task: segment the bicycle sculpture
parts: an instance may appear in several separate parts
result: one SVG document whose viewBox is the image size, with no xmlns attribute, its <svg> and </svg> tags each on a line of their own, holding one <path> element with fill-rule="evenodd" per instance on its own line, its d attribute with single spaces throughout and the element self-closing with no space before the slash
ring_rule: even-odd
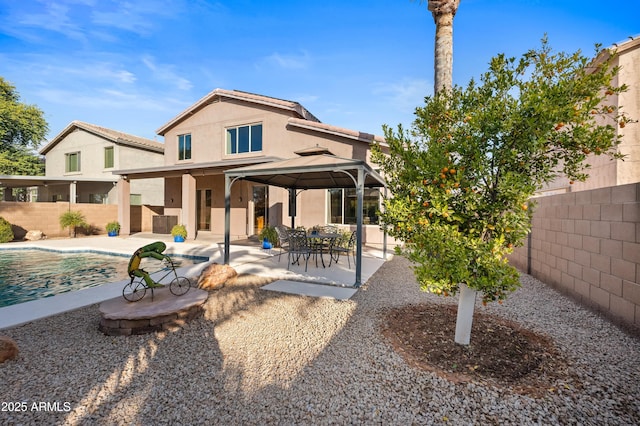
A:
<svg viewBox="0 0 640 426">
<path fill-rule="evenodd" d="M 132 280 L 123 288 L 123 296 L 127 301 L 136 302 L 142 299 L 145 295 L 147 289 L 151 289 L 153 298 L 153 289 L 165 286 L 159 282 L 172 274 L 174 277 L 169 285 L 170 292 L 177 296 L 183 295 L 189 291 L 191 284 L 188 278 L 178 276 L 175 267 L 176 265 L 170 257 L 163 254 L 167 246 L 162 242 L 160 241 L 138 248 L 131 258 L 128 267 L 128 273 Z M 156 272 L 167 271 L 157 282 L 152 279 L 149 273 L 140 267 L 142 259 L 150 257 L 162 261 L 164 267 Z"/>
</svg>

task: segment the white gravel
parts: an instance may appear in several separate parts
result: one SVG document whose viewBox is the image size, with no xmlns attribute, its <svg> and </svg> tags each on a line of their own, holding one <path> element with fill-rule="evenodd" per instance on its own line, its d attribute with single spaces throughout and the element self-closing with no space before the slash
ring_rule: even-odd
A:
<svg viewBox="0 0 640 426">
<path fill-rule="evenodd" d="M 534 399 L 503 390 L 473 384 L 455 385 L 430 373 L 412 369 L 383 340 L 377 330 L 382 308 L 429 301 L 453 303 L 421 292 L 404 258 L 397 257 L 386 263 L 350 301 L 319 299 L 260 290 L 256 285 L 238 284 L 210 294 L 205 315 L 177 331 L 127 337 L 108 337 L 98 331 L 99 312 L 96 305 L 1 332 L 18 341 L 20 358 L 0 365 L 0 424 L 131 424 L 135 425 L 188 424 L 535 424 L 628 425 L 640 423 L 640 341 L 529 276 L 522 275 L 523 286 L 502 305 L 478 307 L 547 334 L 572 361 L 584 385 L 582 389 L 559 388 L 542 399 Z"/>
</svg>

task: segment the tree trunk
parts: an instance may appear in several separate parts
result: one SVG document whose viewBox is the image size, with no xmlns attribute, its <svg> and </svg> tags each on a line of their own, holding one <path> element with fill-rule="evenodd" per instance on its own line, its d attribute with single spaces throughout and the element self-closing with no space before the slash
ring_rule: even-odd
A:
<svg viewBox="0 0 640 426">
<path fill-rule="evenodd" d="M 459 0 L 428 0 L 428 8 L 432 13 L 436 26 L 434 57 L 434 93 L 438 93 L 441 90 L 450 90 L 452 86 L 453 40 L 453 20 L 459 4 Z"/>
<path fill-rule="evenodd" d="M 475 305 L 475 301 L 478 291 L 470 288 L 464 283 L 459 284 L 460 289 L 455 334 L 455 343 L 462 345 L 469 345 L 470 341 L 472 324 Z"/>
</svg>

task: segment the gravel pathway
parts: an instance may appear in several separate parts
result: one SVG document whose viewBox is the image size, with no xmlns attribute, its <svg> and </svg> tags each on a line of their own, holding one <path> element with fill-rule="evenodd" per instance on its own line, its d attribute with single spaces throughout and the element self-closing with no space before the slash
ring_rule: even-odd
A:
<svg viewBox="0 0 640 426">
<path fill-rule="evenodd" d="M 539 400 L 502 390 L 473 384 L 455 385 L 427 372 L 411 369 L 382 339 L 377 329 L 381 311 L 388 307 L 431 301 L 436 303 L 453 302 L 420 292 L 404 258 L 396 257 L 385 264 L 349 302 L 304 297 L 260 290 L 256 282 L 242 282 L 211 294 L 206 306 L 205 316 L 176 331 L 129 337 L 108 337 L 97 331 L 99 312 L 96 305 L 1 332 L 16 340 L 20 349 L 19 359 L 0 364 L 0 424 L 132 424 L 136 425 L 189 424 L 538 424 L 628 425 L 640 423 L 640 341 L 530 277 L 522 276 L 523 286 L 503 304 L 478 309 L 498 314 L 551 336 L 559 348 L 575 363 L 575 369 L 585 386 L 580 390 L 562 388 Z"/>
</svg>

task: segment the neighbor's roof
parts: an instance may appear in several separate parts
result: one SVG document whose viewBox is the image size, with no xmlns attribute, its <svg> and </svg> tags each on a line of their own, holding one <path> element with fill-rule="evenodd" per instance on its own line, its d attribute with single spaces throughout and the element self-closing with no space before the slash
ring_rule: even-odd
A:
<svg viewBox="0 0 640 426">
<path fill-rule="evenodd" d="M 619 55 L 624 54 L 629 51 L 640 46 L 640 34 L 635 36 L 629 36 L 628 40 L 624 40 L 614 44 L 607 48 L 603 50 L 593 62 L 593 65 L 598 65 L 600 64 L 610 57 L 613 52 L 615 52 Z"/>
<path fill-rule="evenodd" d="M 295 112 L 301 119 L 318 122 L 320 121 L 298 102 L 290 101 L 261 95 L 235 90 L 228 90 L 217 88 L 196 102 L 157 130 L 156 133 L 162 136 L 169 130 L 184 119 L 206 106 L 215 102 L 219 102 L 224 98 L 239 100 Z"/>
<path fill-rule="evenodd" d="M 40 154 L 44 155 L 48 152 L 60 142 L 68 135 L 77 129 L 80 129 L 111 141 L 117 144 L 125 145 L 146 150 L 160 153 L 164 153 L 164 144 L 159 142 L 103 127 L 92 124 L 79 121 L 72 121 L 68 126 L 57 135 L 46 145 L 40 150 Z"/>
</svg>

